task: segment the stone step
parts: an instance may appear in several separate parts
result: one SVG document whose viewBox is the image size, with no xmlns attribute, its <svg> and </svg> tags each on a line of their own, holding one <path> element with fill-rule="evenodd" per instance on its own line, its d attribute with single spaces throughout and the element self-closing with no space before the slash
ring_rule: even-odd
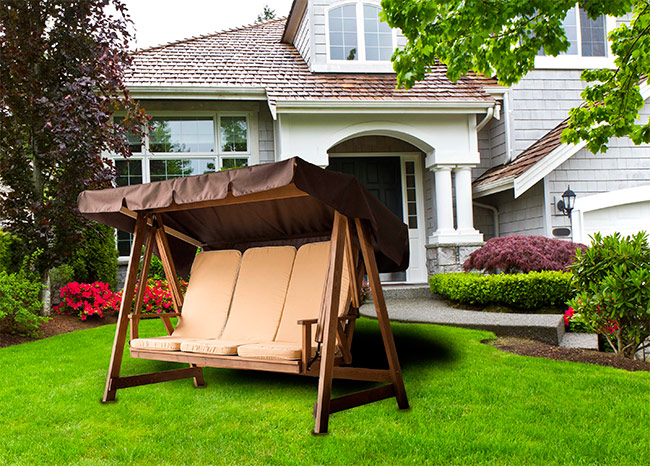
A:
<svg viewBox="0 0 650 466">
<path fill-rule="evenodd" d="M 533 339 L 554 345 L 559 345 L 565 333 L 563 316 L 559 314 L 531 314 L 495 313 L 457 309 L 449 306 L 444 301 L 431 297 L 425 298 L 403 299 L 387 299 L 388 314 L 391 320 L 406 322 L 439 324 L 472 329 L 480 329 L 494 332 L 498 336 L 510 336 Z M 371 303 L 365 303 L 360 310 L 361 315 L 376 318 L 375 309 Z"/>
<path fill-rule="evenodd" d="M 591 333 L 573 333 L 569 332 L 564 334 L 560 344 L 561 347 L 586 349 L 593 350 L 598 350 L 598 339 L 597 334 Z"/>
<path fill-rule="evenodd" d="M 400 285 L 383 284 L 382 288 L 386 299 L 423 299 L 430 298 L 432 295 L 428 284 L 425 283 L 421 284 L 398 284 Z"/>
</svg>

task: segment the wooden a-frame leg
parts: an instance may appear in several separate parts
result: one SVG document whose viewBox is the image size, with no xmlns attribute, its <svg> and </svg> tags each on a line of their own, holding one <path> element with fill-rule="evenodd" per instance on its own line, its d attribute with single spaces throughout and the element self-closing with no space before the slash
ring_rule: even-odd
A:
<svg viewBox="0 0 650 466">
<path fill-rule="evenodd" d="M 145 248 L 139 283 L 140 283 L 135 298 L 133 314 L 138 316 L 141 312 L 146 290 L 146 285 L 148 277 L 154 242 L 156 233 L 154 228 L 150 228 L 147 237 L 145 244 Z M 139 337 L 139 319 L 133 319 L 130 325 L 130 341 Z"/>
<path fill-rule="evenodd" d="M 157 215 L 156 219 L 158 224 L 156 239 L 157 244 L 161 260 L 167 281 L 170 290 L 175 311 L 181 314 L 184 301 L 184 297 L 181 290 L 175 266 L 162 220 L 161 216 Z M 194 364 L 190 364 L 190 368 L 196 368 L 201 375 L 193 377 L 194 387 L 200 387 L 205 386 L 203 375 L 203 370 Z M 170 334 L 173 330 L 172 325 L 168 318 L 164 322 Z"/>
<path fill-rule="evenodd" d="M 337 334 L 338 313 L 343 267 L 345 239 L 345 229 L 348 219 L 335 210 L 330 249 L 330 262 L 326 306 L 323 324 L 323 346 L 319 374 L 318 395 L 315 410 L 315 422 L 314 433 L 319 434 L 327 433 L 330 410 L 331 392 Z"/>
<path fill-rule="evenodd" d="M 135 287 L 138 277 L 138 271 L 144 238 L 147 231 L 147 219 L 145 213 L 139 213 L 136 222 L 131 253 L 127 271 L 126 281 L 122 298 L 109 368 L 106 383 L 105 390 L 102 402 L 114 401 L 117 389 L 113 384 L 113 380 L 119 378 L 120 370 L 127 333 L 127 329 L 129 320 L 128 317 L 133 301 Z"/>
<path fill-rule="evenodd" d="M 369 283 L 373 294 L 373 298 L 379 325 L 387 357 L 393 385 L 398 405 L 400 409 L 408 409 L 409 405 L 404 384 L 387 310 L 386 304 L 381 285 L 375 256 L 370 239 L 370 234 L 366 225 L 359 219 L 355 219 L 355 222 L 368 277 Z"/>
</svg>

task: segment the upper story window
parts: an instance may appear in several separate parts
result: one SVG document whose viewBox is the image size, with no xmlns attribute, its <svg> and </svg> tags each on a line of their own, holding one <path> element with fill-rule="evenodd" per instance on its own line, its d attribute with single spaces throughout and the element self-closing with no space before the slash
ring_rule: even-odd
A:
<svg viewBox="0 0 650 466">
<path fill-rule="evenodd" d="M 379 20 L 380 7 L 374 4 L 352 3 L 334 7 L 328 11 L 329 45 L 329 58 L 334 61 L 343 60 L 376 61 L 389 61 L 394 49 L 394 33 L 387 24 Z"/>
<path fill-rule="evenodd" d="M 344 5 L 330 10 L 329 15 L 330 58 L 333 60 L 358 60 L 356 5 Z"/>
<path fill-rule="evenodd" d="M 607 57 L 607 28 L 605 15 L 595 19 L 590 19 L 585 10 L 576 4 L 576 5 L 569 10 L 566 17 L 563 22 L 563 27 L 570 44 L 566 52 L 563 52 L 559 55 L 567 55 L 587 57 Z M 544 51 L 540 50 L 537 55 L 544 56 Z"/>
<path fill-rule="evenodd" d="M 364 18 L 364 31 L 366 60 L 379 60 L 386 61 L 390 60 L 394 49 L 393 44 L 393 34 L 391 28 L 384 22 L 380 21 L 379 16 L 381 9 L 373 5 L 363 4 Z"/>
</svg>

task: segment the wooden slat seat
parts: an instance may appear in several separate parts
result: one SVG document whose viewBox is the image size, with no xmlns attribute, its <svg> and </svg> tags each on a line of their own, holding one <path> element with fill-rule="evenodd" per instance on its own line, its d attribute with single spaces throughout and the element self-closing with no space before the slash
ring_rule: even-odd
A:
<svg viewBox="0 0 650 466">
<path fill-rule="evenodd" d="M 279 325 L 296 254 L 296 249 L 291 246 L 252 248 L 245 251 L 241 261 L 240 270 L 227 322 L 220 337 L 205 338 L 188 341 L 181 344 L 181 351 L 186 352 L 225 355 L 236 355 L 238 346 L 245 344 L 273 340 Z"/>
<path fill-rule="evenodd" d="M 257 343 L 243 345 L 238 348 L 237 353 L 244 357 L 256 357 L 266 359 L 293 359 L 297 360 L 302 358 L 303 345 L 309 343 L 303 342 L 302 326 L 297 322 L 301 320 L 318 319 L 325 295 L 331 242 L 308 243 L 300 247 L 297 253 L 279 326 L 274 339 Z M 348 310 L 350 299 L 350 283 L 347 267 L 344 267 L 341 289 L 341 298 L 339 304 L 339 315 L 345 314 Z M 315 335 L 311 342 L 312 349 L 316 347 Z"/>
<path fill-rule="evenodd" d="M 213 337 L 222 333 L 227 320 L 241 261 L 241 252 L 234 250 L 222 250 L 216 251 L 201 252 L 195 258 L 192 268 L 191 276 L 186 293 L 182 310 L 182 314 L 171 336 L 133 339 L 130 343 L 131 348 L 153 350 L 177 351 L 181 349 L 181 342 Z"/>
</svg>

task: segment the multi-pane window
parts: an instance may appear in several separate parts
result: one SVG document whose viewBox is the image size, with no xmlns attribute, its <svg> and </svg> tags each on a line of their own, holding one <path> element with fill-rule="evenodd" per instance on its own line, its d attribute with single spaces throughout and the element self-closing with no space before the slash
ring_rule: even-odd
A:
<svg viewBox="0 0 650 466">
<path fill-rule="evenodd" d="M 197 118 L 191 117 L 175 118 L 153 118 L 150 123 L 149 132 L 149 151 L 153 153 L 210 153 L 215 151 L 214 122 L 212 117 L 203 117 Z"/>
<path fill-rule="evenodd" d="M 381 10 L 379 6 L 372 4 L 364 4 L 356 2 L 335 7 L 328 11 L 329 59 L 334 60 L 389 61 L 394 49 L 393 32 L 385 22 L 381 22 L 379 15 Z"/>
<path fill-rule="evenodd" d="M 222 152 L 247 152 L 247 135 L 248 131 L 247 118 L 240 116 L 222 116 L 220 119 L 220 127 L 221 149 Z"/>
<path fill-rule="evenodd" d="M 605 17 L 601 16 L 596 19 L 590 19 L 584 9 L 576 5 L 569 10 L 563 22 L 563 28 L 570 44 L 566 52 L 562 52 L 561 55 L 576 55 L 586 57 L 603 57 L 607 56 L 607 43 Z M 542 49 L 537 54 L 541 56 L 545 55 Z"/>
<path fill-rule="evenodd" d="M 391 29 L 385 22 L 381 22 L 379 16 L 380 8 L 375 5 L 363 5 L 364 17 L 364 30 L 365 44 L 366 60 L 379 60 L 386 61 L 390 60 L 393 50 L 393 34 Z"/>
<path fill-rule="evenodd" d="M 357 31 L 356 4 L 344 5 L 333 9 L 329 11 L 330 58 L 333 60 L 358 60 Z"/>
<path fill-rule="evenodd" d="M 416 186 L 415 177 L 416 179 L 415 166 L 415 161 L 406 161 L 405 164 L 406 191 L 407 203 L 407 213 L 408 225 L 410 229 L 414 229 L 418 228 L 417 215 L 417 207 Z"/>
<path fill-rule="evenodd" d="M 134 135 L 128 135 L 134 157 L 127 160 L 120 157 L 114 160 L 118 176 L 116 180 L 117 186 L 125 186 L 207 173 L 222 170 L 248 166 L 250 149 L 249 120 L 246 115 L 217 114 L 210 116 L 155 117 L 150 120 L 143 139 Z M 129 255 L 133 235 L 118 231 L 117 236 L 118 251 L 121 257 Z M 116 118 L 115 122 L 119 124 L 121 119 Z"/>
</svg>

